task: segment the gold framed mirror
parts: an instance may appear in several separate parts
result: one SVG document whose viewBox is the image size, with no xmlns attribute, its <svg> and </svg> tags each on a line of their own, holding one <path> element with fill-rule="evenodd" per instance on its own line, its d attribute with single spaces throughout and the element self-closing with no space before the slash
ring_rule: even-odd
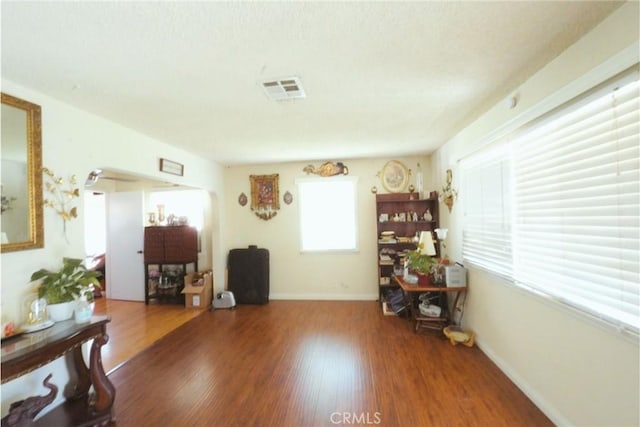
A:
<svg viewBox="0 0 640 427">
<path fill-rule="evenodd" d="M 42 188 L 42 156 L 41 111 L 40 106 L 2 92 L 1 97 L 1 143 L 0 151 L 1 173 L 1 190 L 2 208 L 0 226 L 1 237 L 1 252 L 7 252 L 40 248 L 44 246 L 43 201 Z"/>
</svg>

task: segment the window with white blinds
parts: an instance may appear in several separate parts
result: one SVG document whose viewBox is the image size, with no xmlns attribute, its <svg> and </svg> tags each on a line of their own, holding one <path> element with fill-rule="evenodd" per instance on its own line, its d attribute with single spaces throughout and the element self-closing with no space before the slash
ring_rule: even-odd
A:
<svg viewBox="0 0 640 427">
<path fill-rule="evenodd" d="M 499 146 L 474 156 L 461 164 L 463 171 L 462 193 L 464 199 L 463 258 L 467 261 L 507 277 L 512 277 L 511 213 L 510 202 L 511 196 L 510 163 L 506 146 Z"/>
<path fill-rule="evenodd" d="M 639 289 L 640 265 L 639 229 L 640 191 L 639 87 L 637 80 L 611 90 L 574 109 L 563 109 L 514 141 L 515 234 L 514 271 L 515 280 L 554 296 L 567 303 L 623 325 L 630 325 L 637 330 L 640 317 Z"/>
<path fill-rule="evenodd" d="M 634 73 L 551 113 L 525 130 L 515 134 L 508 143 L 510 150 L 500 149 L 504 156 L 496 161 L 496 156 L 475 155 L 461 162 L 464 196 L 463 256 L 465 260 L 511 278 L 516 282 L 638 335 L 640 323 L 640 88 L 637 69 Z M 502 190 L 500 196 L 493 194 L 491 189 Z"/>
</svg>

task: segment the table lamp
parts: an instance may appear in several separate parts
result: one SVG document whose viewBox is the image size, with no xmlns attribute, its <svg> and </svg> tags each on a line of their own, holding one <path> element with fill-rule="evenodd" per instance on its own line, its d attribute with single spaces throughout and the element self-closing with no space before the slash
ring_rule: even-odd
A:
<svg viewBox="0 0 640 427">
<path fill-rule="evenodd" d="M 433 243 L 433 239 L 430 231 L 421 231 L 419 240 L 418 245 L 419 246 L 421 255 L 435 256 L 436 252 L 435 247 Z"/>
</svg>

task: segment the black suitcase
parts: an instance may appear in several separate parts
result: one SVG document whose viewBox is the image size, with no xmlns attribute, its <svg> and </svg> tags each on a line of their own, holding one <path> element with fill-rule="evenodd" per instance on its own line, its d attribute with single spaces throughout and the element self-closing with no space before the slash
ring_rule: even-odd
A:
<svg viewBox="0 0 640 427">
<path fill-rule="evenodd" d="M 228 258 L 228 290 L 233 292 L 237 304 L 266 304 L 269 300 L 269 251 L 252 245 L 245 249 L 234 249 L 230 250 Z"/>
</svg>

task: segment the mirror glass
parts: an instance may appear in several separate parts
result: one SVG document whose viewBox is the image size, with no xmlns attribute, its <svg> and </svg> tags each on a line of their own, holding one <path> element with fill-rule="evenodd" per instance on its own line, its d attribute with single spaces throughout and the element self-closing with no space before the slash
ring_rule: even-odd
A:
<svg viewBox="0 0 640 427">
<path fill-rule="evenodd" d="M 0 224 L 1 240 L 1 251 L 6 252 L 44 247 L 42 192 L 42 183 L 41 110 L 40 106 L 4 93 L 2 93 L 0 162 L 1 172 L 1 219 Z"/>
</svg>

